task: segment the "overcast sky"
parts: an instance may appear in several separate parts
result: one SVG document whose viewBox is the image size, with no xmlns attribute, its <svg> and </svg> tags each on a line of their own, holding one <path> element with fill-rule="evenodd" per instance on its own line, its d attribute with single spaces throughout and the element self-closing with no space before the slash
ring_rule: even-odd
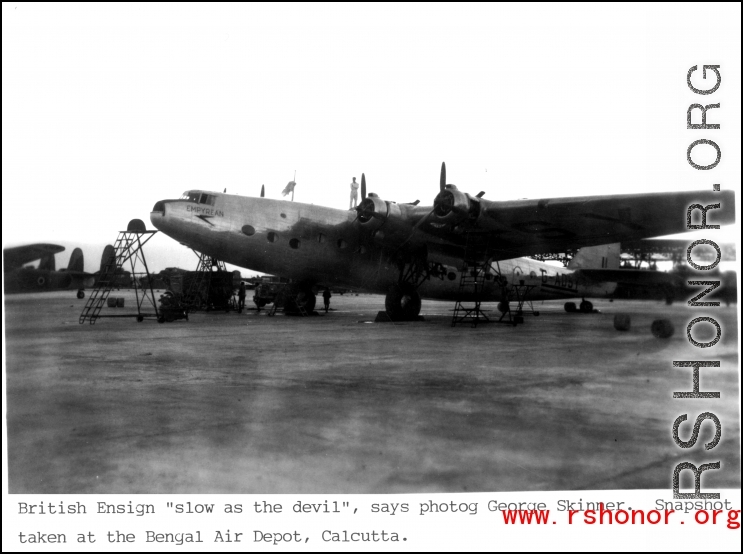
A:
<svg viewBox="0 0 743 554">
<path fill-rule="evenodd" d="M 347 209 L 350 178 L 366 173 L 368 189 L 391 201 L 431 203 L 438 189 L 440 162 L 446 161 L 450 182 L 473 194 L 483 190 L 489 200 L 702 189 L 714 183 L 740 191 L 740 5 L 532 5 L 528 6 L 466 5 L 75 5 L 3 3 L 2 8 L 2 158 L 3 244 L 54 242 L 69 246 L 56 260 L 63 267 L 74 245 L 84 245 L 87 271 L 96 270 L 102 249 L 134 217 L 148 222 L 153 203 L 194 188 L 257 196 L 263 183 L 268 197 L 277 198 L 296 170 L 296 201 Z M 195 266 L 194 255 L 168 237 L 157 235 L 148 254 L 152 268 Z M 721 146 L 722 160 L 713 171 L 696 171 L 686 162 L 687 145 L 699 138 L 711 138 Z M 721 65 L 722 85 L 713 96 L 694 95 L 685 84 L 690 66 Z M 721 103 L 707 121 L 721 123 L 721 130 L 686 130 L 686 109 L 694 103 Z M 698 164 L 715 160 L 712 148 L 695 149 Z M 708 89 L 700 74 L 694 83 Z M 704 18 L 714 9 L 714 22 Z"/>
</svg>

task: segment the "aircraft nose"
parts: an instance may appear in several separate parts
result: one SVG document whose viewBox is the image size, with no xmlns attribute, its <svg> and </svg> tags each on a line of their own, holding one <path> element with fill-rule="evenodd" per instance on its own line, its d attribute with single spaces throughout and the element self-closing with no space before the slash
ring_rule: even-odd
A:
<svg viewBox="0 0 743 554">
<path fill-rule="evenodd" d="M 166 205 L 168 202 L 168 200 L 162 200 L 155 203 L 150 215 L 150 219 L 152 223 L 156 228 L 160 229 L 162 224 L 165 220 L 166 212 Z"/>
</svg>

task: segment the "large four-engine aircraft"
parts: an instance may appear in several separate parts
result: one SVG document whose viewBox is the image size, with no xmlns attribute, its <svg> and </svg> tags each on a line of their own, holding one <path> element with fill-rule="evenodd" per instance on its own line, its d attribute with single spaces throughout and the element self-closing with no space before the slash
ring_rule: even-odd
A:
<svg viewBox="0 0 743 554">
<path fill-rule="evenodd" d="M 366 180 L 362 175 L 362 201 L 354 211 L 264 198 L 244 197 L 200 190 L 187 191 L 178 199 L 157 201 L 150 215 L 154 227 L 190 248 L 235 265 L 289 278 L 296 284 L 296 300 L 310 311 L 314 305 L 317 286 L 338 286 L 386 294 L 385 308 L 393 319 L 410 319 L 419 313 L 422 299 L 505 301 L 503 282 L 522 262 L 520 257 L 685 232 L 690 205 L 694 222 L 702 221 L 702 210 L 707 206 L 706 225 L 731 223 L 735 220 L 733 191 L 699 191 L 505 201 L 493 201 L 461 192 L 454 185 L 446 184 L 446 169 L 442 163 L 439 193 L 430 207 L 386 201 L 372 193 L 366 195 Z M 462 286 L 461 274 L 480 267 L 486 277 L 478 288 Z M 575 297 L 582 296 L 577 287 Z"/>
<path fill-rule="evenodd" d="M 93 286 L 95 279 L 93 275 L 84 272 L 84 262 L 83 253 L 80 248 L 75 248 L 72 253 L 67 268 L 62 270 L 56 270 L 55 254 L 66 250 L 63 246 L 51 244 L 40 243 L 3 249 L 4 263 L 4 289 L 5 293 L 35 292 L 68 289 L 77 290 L 77 298 L 84 298 L 84 288 Z M 40 259 L 38 268 L 29 267 L 25 265 Z"/>
</svg>

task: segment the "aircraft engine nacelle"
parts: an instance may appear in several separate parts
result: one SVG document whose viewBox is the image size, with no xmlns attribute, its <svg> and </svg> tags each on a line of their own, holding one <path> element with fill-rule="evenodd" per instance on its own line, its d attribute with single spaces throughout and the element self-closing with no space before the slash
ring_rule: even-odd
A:
<svg viewBox="0 0 743 554">
<path fill-rule="evenodd" d="M 357 221 L 361 228 L 370 234 L 376 244 L 382 246 L 389 244 L 395 244 L 408 238 L 411 231 L 411 224 L 404 216 L 399 205 L 395 203 L 384 201 L 375 194 L 371 193 L 359 204 Z"/>
<path fill-rule="evenodd" d="M 364 229 L 370 232 L 374 232 L 382 226 L 388 217 L 389 209 L 388 204 L 376 195 L 370 194 L 360 203 L 357 209 L 358 213 L 358 223 Z"/>
<path fill-rule="evenodd" d="M 446 188 L 438 194 L 434 201 L 434 209 L 432 215 L 433 221 L 440 224 L 447 224 L 458 225 L 468 220 L 476 220 L 479 215 L 479 204 L 478 199 L 474 199 L 468 195 L 458 190 L 456 186 L 452 185 L 446 185 Z"/>
</svg>

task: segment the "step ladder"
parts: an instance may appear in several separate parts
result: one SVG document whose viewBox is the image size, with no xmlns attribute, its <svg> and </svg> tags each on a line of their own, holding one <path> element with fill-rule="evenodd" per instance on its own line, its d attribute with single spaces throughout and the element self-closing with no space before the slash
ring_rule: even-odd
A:
<svg viewBox="0 0 743 554">
<path fill-rule="evenodd" d="M 127 231 L 120 231 L 115 243 L 113 252 L 108 260 L 104 261 L 97 281 L 79 317 L 79 325 L 88 322 L 92 325 L 101 317 L 136 317 L 139 322 L 148 317 L 159 318 L 157 303 L 154 298 L 151 279 L 142 248 L 158 231 L 147 231 L 140 220 L 133 220 L 129 225 Z M 137 310 L 136 314 L 101 315 L 101 310 L 105 306 L 111 291 L 115 287 L 117 277 L 122 274 L 121 270 L 128 261 L 136 295 Z M 142 313 L 142 305 L 145 299 L 149 299 L 154 309 L 154 313 Z M 138 283 L 137 275 L 146 275 L 149 290 Z M 144 266 L 145 273 L 135 271 L 139 262 Z"/>
<path fill-rule="evenodd" d="M 297 302 L 292 294 L 282 290 L 278 294 L 274 300 L 272 307 L 268 312 L 268 316 L 274 316 L 280 309 L 286 314 L 286 303 L 290 301 L 294 303 L 300 316 L 305 317 L 310 316 L 305 307 Z"/>
<path fill-rule="evenodd" d="M 491 321 L 481 307 L 483 292 L 488 279 L 493 277 L 489 274 L 489 261 L 487 257 L 489 242 L 489 234 L 472 231 L 466 234 L 465 252 L 460 279 L 458 295 L 453 314 L 451 325 L 453 327 L 467 320 L 471 320 L 471 326 L 475 327 L 481 322 L 485 323 Z"/>
</svg>

